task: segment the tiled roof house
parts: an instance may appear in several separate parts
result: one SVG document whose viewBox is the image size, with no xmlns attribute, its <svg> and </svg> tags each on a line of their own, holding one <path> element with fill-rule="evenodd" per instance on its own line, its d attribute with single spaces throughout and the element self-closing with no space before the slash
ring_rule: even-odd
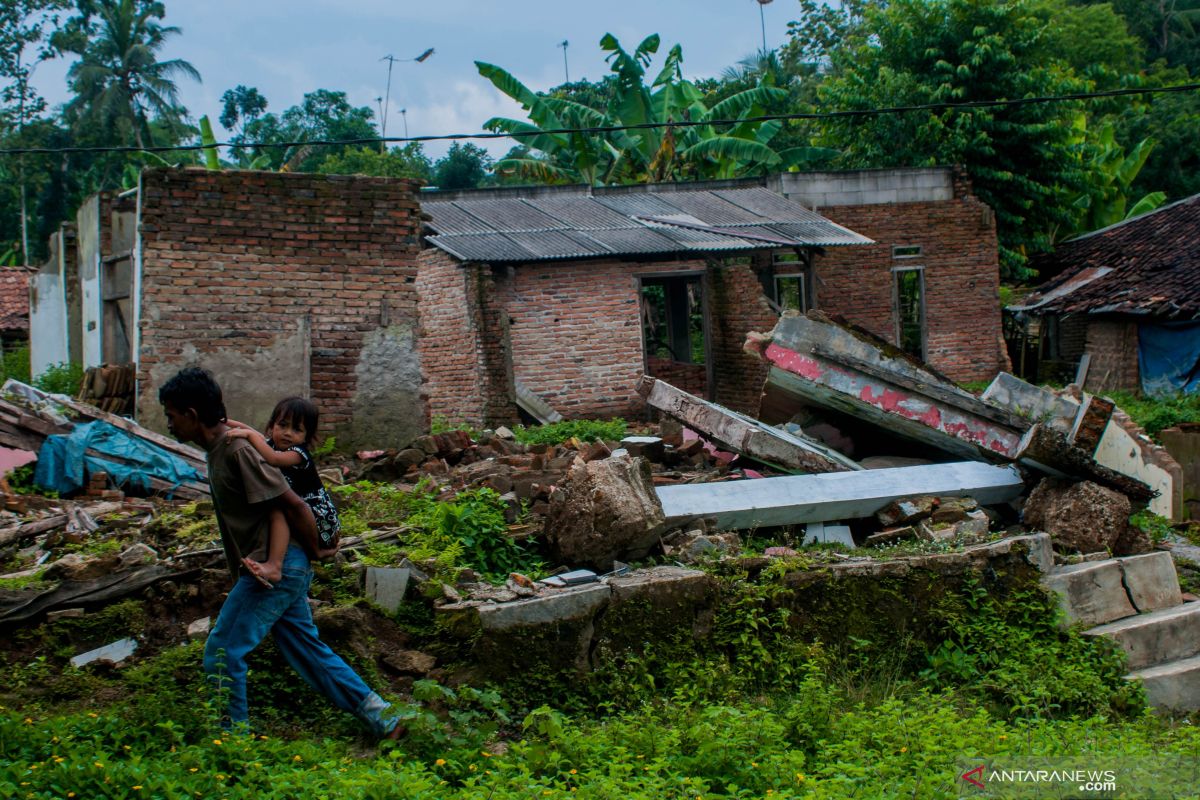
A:
<svg viewBox="0 0 1200 800">
<path fill-rule="evenodd" d="M 1149 213 L 1070 240 L 1036 263 L 1042 273 L 1056 276 L 1010 310 L 1041 318 L 1046 332 L 1045 355 L 1065 361 L 1079 361 L 1086 353 L 1089 357 L 1086 387 L 1092 390 L 1140 388 L 1148 392 L 1196 391 L 1200 384 L 1200 197 L 1195 195 Z"/>
</svg>

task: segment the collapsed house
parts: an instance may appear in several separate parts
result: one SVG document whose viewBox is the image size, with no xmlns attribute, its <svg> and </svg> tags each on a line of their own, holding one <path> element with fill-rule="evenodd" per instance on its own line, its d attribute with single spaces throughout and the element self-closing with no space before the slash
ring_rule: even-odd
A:
<svg viewBox="0 0 1200 800">
<path fill-rule="evenodd" d="M 1196 391 L 1200 385 L 1200 195 L 1195 195 L 1146 214 L 1070 240 L 1035 262 L 1041 274 L 1055 276 L 1008 310 L 1022 322 L 1019 339 L 1034 338 L 1044 378 L 1078 376 L 1075 380 L 1090 391 L 1141 390 L 1149 394 Z"/>
<path fill-rule="evenodd" d="M 623 187 L 531 187 L 423 194 L 422 207 L 429 217 L 420 275 L 423 360 L 432 415 L 479 425 L 510 423 L 531 396 L 568 417 L 639 416 L 646 407 L 633 389 L 643 372 L 740 412 L 756 412 L 764 367 L 740 351 L 746 333 L 771 327 L 782 310 L 820 308 L 839 313 L 963 381 L 987 378 L 1006 365 L 997 303 L 998 275 L 994 221 L 989 210 L 950 169 L 791 174 L 739 181 Z"/>
</svg>

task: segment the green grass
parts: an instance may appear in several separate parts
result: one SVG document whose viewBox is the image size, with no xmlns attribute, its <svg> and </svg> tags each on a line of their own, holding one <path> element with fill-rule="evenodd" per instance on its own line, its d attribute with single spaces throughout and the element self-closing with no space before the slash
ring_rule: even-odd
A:
<svg viewBox="0 0 1200 800">
<path fill-rule="evenodd" d="M 1154 397 L 1147 397 L 1127 392 L 1112 392 L 1107 395 L 1140 426 L 1151 436 L 1156 438 L 1163 429 L 1183 423 L 1200 423 L 1200 394 L 1182 394 Z"/>
</svg>

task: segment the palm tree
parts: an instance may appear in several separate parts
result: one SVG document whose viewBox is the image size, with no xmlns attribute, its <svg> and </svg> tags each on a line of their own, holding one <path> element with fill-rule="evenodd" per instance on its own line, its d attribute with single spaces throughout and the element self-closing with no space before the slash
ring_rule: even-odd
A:
<svg viewBox="0 0 1200 800">
<path fill-rule="evenodd" d="M 186 111 L 180 106 L 175 78 L 182 76 L 200 81 L 199 72 L 183 59 L 157 60 L 157 52 L 169 37 L 179 33 L 178 27 L 159 25 L 165 13 L 163 3 L 146 0 L 97 0 L 94 6 L 96 20 L 87 25 L 87 40 L 78 51 L 82 59 L 68 71 L 68 79 L 76 97 L 70 105 L 81 123 L 97 125 L 105 132 L 123 129 L 132 132 L 137 147 L 154 146 L 148 118 L 152 115 L 172 126 L 180 125 Z"/>
</svg>

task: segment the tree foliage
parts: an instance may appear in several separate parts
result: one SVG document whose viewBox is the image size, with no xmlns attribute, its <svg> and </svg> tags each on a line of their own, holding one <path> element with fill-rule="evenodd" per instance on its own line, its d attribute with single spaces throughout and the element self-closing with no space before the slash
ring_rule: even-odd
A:
<svg viewBox="0 0 1200 800">
<path fill-rule="evenodd" d="M 821 97 L 830 109 L 858 109 L 1027 98 L 1085 91 L 1089 85 L 1046 53 L 1046 24 L 1024 0 L 894 0 L 884 8 L 867 8 L 857 46 L 833 52 L 832 74 L 821 88 Z M 1072 225 L 1074 214 L 1068 201 L 1084 192 L 1087 180 L 1072 132 L 1072 120 L 1082 109 L 1071 102 L 947 110 L 917 110 L 896 114 L 828 119 L 821 124 L 823 141 L 846 146 L 847 166 L 911 166 L 961 163 L 970 175 L 977 194 L 996 211 L 1003 274 L 1010 278 L 1026 277 L 1026 255 L 1049 246 L 1052 231 Z"/>
<path fill-rule="evenodd" d="M 760 84 L 710 104 L 704 93 L 682 74 L 683 53 L 678 44 L 669 50 L 656 76 L 647 83 L 647 71 L 661 43 L 658 34 L 647 37 L 630 54 L 611 33 L 599 42 L 611 67 L 607 105 L 595 107 L 563 97 L 535 93 L 501 67 L 476 61 L 480 73 L 527 111 L 529 121 L 495 117 L 484 124 L 488 130 L 512 134 L 532 152 L 529 156 L 504 158 L 495 166 L 500 173 L 513 173 L 549 183 L 580 182 L 596 185 L 705 178 L 727 178 L 785 168 L 814 155 L 800 149 L 778 152 L 770 145 L 783 126 L 777 122 L 749 121 L 764 113 L 769 102 L 787 97 L 781 88 Z M 668 123 L 681 121 L 715 123 L 675 128 Z M 651 123 L 664 123 L 663 127 L 635 127 Z M 595 130 L 633 126 L 624 130 Z M 715 124 L 732 119 L 733 124 Z"/>
<path fill-rule="evenodd" d="M 301 103 L 287 109 L 280 115 L 265 113 L 246 123 L 240 135 L 234 137 L 234 141 L 264 143 L 262 147 L 255 147 L 248 153 L 249 157 L 265 156 L 265 166 L 270 169 L 303 172 L 317 172 L 323 160 L 345 153 L 347 149 L 361 146 L 361 140 L 375 139 L 374 113 L 369 107 L 352 107 L 345 92 L 321 89 L 305 94 Z M 313 147 L 302 144 L 311 141 L 351 142 L 331 147 Z"/>
<path fill-rule="evenodd" d="M 76 97 L 67 108 L 76 128 L 99 130 L 110 143 L 135 143 L 140 147 L 155 144 L 151 122 L 152 117 L 171 127 L 182 128 L 186 113 L 179 101 L 176 78 L 185 78 L 200 81 L 199 72 L 183 59 L 158 60 L 158 53 L 169 38 L 180 33 L 178 28 L 159 24 L 166 14 L 164 3 L 148 0 L 96 0 L 80 4 L 81 15 L 76 21 L 76 37 L 62 39 L 64 43 L 81 57 L 68 73 L 68 80 Z"/>
</svg>

